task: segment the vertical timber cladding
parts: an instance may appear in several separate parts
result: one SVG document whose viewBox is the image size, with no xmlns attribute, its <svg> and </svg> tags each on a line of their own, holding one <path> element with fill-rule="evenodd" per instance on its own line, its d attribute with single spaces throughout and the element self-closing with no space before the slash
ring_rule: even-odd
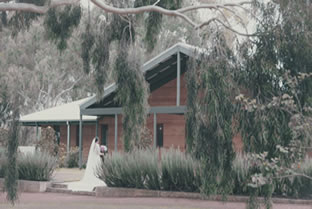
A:
<svg viewBox="0 0 312 209">
<path fill-rule="evenodd" d="M 157 124 L 162 124 L 163 126 L 163 147 L 166 148 L 175 147 L 173 148 L 178 148 L 181 150 L 185 150 L 185 144 L 186 146 L 185 137 L 185 120 L 184 115 L 166 114 L 157 114 Z M 151 132 L 151 136 L 154 136 L 154 117 L 151 113 L 147 120 L 147 126 L 148 128 Z M 154 144 L 154 138 L 152 144 Z"/>
<path fill-rule="evenodd" d="M 185 140 L 185 119 L 184 115 L 168 114 L 157 114 L 157 124 L 163 124 L 163 147 L 166 148 L 174 147 L 175 148 L 180 148 L 181 150 L 185 150 L 186 143 Z M 150 96 L 149 101 L 150 106 L 177 106 L 177 79 L 173 79 L 159 88 L 153 91 Z M 185 73 L 182 73 L 180 80 L 180 105 L 186 105 L 187 90 L 186 89 Z M 154 116 L 151 113 L 147 120 L 147 126 L 151 132 L 151 135 L 154 136 Z M 153 138 L 153 145 L 154 143 L 154 137 Z"/>
<path fill-rule="evenodd" d="M 172 80 L 161 87 L 157 89 L 152 92 L 148 101 L 150 106 L 176 106 L 177 83 L 177 79 Z M 186 87 L 185 74 L 184 72 L 181 76 L 180 85 L 181 90 L 180 93 L 180 105 L 182 106 L 186 105 L 187 92 Z"/>
<path fill-rule="evenodd" d="M 185 149 L 185 120 L 184 115 L 168 114 L 157 114 L 157 124 L 163 124 L 164 131 L 163 134 L 163 147 L 166 148 L 174 147 L 183 150 Z M 149 101 L 149 106 L 176 106 L 177 79 L 173 79 L 161 87 L 153 91 L 150 96 Z M 99 127 L 102 125 L 107 125 L 107 145 L 109 152 L 114 151 L 115 149 L 115 119 L 114 115 L 108 116 L 106 115 L 99 119 Z M 117 146 L 118 150 L 124 150 L 123 143 L 122 118 L 121 113 L 118 116 L 118 137 Z M 184 79 L 185 74 L 182 74 L 180 83 L 181 87 L 181 101 L 180 105 L 186 105 L 186 83 Z M 150 131 L 150 136 L 152 139 L 152 145 L 154 145 L 154 114 L 149 114 L 147 121 L 147 127 Z M 101 134 L 99 131 L 99 137 Z"/>
</svg>

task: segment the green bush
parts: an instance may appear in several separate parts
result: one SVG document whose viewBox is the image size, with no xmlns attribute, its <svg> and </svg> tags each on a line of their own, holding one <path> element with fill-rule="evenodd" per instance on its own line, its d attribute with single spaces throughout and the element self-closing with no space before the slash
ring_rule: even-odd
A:
<svg viewBox="0 0 312 209">
<path fill-rule="evenodd" d="M 200 168 L 199 163 L 189 156 L 177 150 L 162 150 L 163 156 L 162 160 L 158 162 L 158 157 L 157 152 L 150 150 L 135 150 L 130 153 L 114 153 L 110 156 L 105 157 L 104 163 L 97 169 L 97 175 L 110 187 L 117 187 L 136 188 L 157 190 L 164 189 L 162 190 L 178 191 L 195 192 L 199 191 L 200 183 Z"/>
<path fill-rule="evenodd" d="M 299 198 L 312 196 L 312 180 L 305 177 L 299 176 L 295 176 L 291 178 L 274 179 L 276 180 L 273 183 L 274 187 L 274 191 L 273 196 L 283 196 Z M 247 155 L 238 154 L 233 162 L 234 182 L 235 186 L 234 187 L 233 193 L 237 195 L 249 195 L 252 189 L 246 185 L 251 181 L 251 175 L 254 173 L 261 172 L 258 170 L 256 170 L 256 166 L 251 165 L 254 163 L 249 160 Z M 306 158 L 302 163 L 298 165 L 297 173 L 302 173 L 309 176 L 312 176 L 312 158 Z M 259 195 L 262 196 L 264 191 L 261 190 Z"/>
<path fill-rule="evenodd" d="M 249 161 L 248 160 L 248 156 L 240 153 L 238 153 L 233 161 L 233 167 L 234 176 L 233 174 L 234 180 L 234 184 L 233 193 L 236 194 L 248 194 L 248 187 L 247 185 L 250 179 L 251 171 L 251 166 Z"/>
<path fill-rule="evenodd" d="M 123 154 L 116 152 L 112 153 L 112 155 L 106 156 L 103 164 L 98 168 L 97 173 L 100 179 L 104 180 L 108 186 L 113 187 L 139 188 L 156 189 L 160 189 L 159 171 L 156 153 L 149 150 L 134 150 L 130 153 L 123 153 Z"/>
<path fill-rule="evenodd" d="M 37 151 L 33 153 L 21 154 L 18 157 L 18 171 L 19 179 L 25 180 L 42 181 L 49 181 L 57 165 L 57 158 L 52 156 L 46 152 L 41 152 Z"/>
<path fill-rule="evenodd" d="M 200 165 L 198 161 L 194 160 L 191 156 L 178 150 L 174 149 L 164 150 L 161 152 L 163 153 L 161 163 L 161 177 L 162 187 L 164 190 L 171 191 L 200 192 L 199 191 L 201 184 L 200 169 Z"/>
<path fill-rule="evenodd" d="M 65 163 L 66 167 L 71 168 L 78 167 L 79 165 L 79 148 L 77 147 L 72 147 L 70 150 L 69 154 L 66 158 Z"/>
<path fill-rule="evenodd" d="M 1 147 L 0 148 L 0 178 L 4 178 L 5 174 L 6 166 L 6 160 L 5 149 Z"/>
<path fill-rule="evenodd" d="M 312 180 L 302 176 L 294 176 L 296 177 L 282 179 L 275 182 L 275 188 L 276 186 L 275 193 L 276 195 L 292 197 L 298 198 L 311 197 L 312 193 Z M 302 173 L 308 176 L 312 177 L 312 159 L 310 158 L 306 158 L 303 162 L 297 165 L 297 171 L 298 173 Z"/>
</svg>

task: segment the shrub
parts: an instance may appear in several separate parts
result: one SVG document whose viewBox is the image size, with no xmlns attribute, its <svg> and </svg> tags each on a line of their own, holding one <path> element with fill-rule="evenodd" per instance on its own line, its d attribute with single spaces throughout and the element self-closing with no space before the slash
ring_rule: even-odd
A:
<svg viewBox="0 0 312 209">
<path fill-rule="evenodd" d="M 67 156 L 66 145 L 64 143 L 60 143 L 58 149 L 58 154 L 57 152 L 58 160 L 58 166 L 61 167 L 65 167 L 67 163 L 66 160 L 67 162 Z"/>
<path fill-rule="evenodd" d="M 98 168 L 97 173 L 100 179 L 106 182 L 107 185 L 111 187 L 116 187 L 139 188 L 156 189 L 160 189 L 159 171 L 156 153 L 149 150 L 139 150 L 135 149 L 130 153 L 126 153 L 122 154 L 117 152 L 112 153 L 112 155 L 105 157 L 104 163 Z"/>
<path fill-rule="evenodd" d="M 57 159 L 49 154 L 45 152 L 41 152 L 37 151 L 33 153 L 21 154 L 18 157 L 18 169 L 19 179 L 27 180 L 40 181 L 49 181 L 57 165 Z"/>
<path fill-rule="evenodd" d="M 233 168 L 234 176 L 233 174 L 234 180 L 234 186 L 233 190 L 234 194 L 247 194 L 248 188 L 248 186 L 247 185 L 250 179 L 251 166 L 249 161 L 248 160 L 248 155 L 243 155 L 245 154 L 238 153 L 233 161 Z"/>
<path fill-rule="evenodd" d="M 291 178 L 276 178 L 273 183 L 274 187 L 274 191 L 273 195 L 277 196 L 298 197 L 307 197 L 312 195 L 312 181 L 305 177 L 299 176 L 295 176 Z M 251 179 L 251 175 L 254 173 L 258 173 L 261 171 L 257 170 L 257 166 L 252 166 L 253 162 L 251 162 L 247 155 L 238 154 L 233 162 L 234 182 L 235 186 L 233 192 L 235 194 L 243 195 L 241 194 L 247 195 L 251 193 L 251 188 L 247 186 Z M 309 176 L 312 176 L 312 158 L 306 158 L 298 167 L 297 173 L 302 173 Z M 259 195 L 263 196 L 265 191 L 261 189 Z"/>
<path fill-rule="evenodd" d="M 174 191 L 198 192 L 201 185 L 200 166 L 199 162 L 195 160 L 189 155 L 178 150 L 174 149 L 168 150 L 163 150 L 163 153 L 161 163 L 161 181 L 163 190 Z"/>
<path fill-rule="evenodd" d="M 130 153 L 112 153 L 112 155 L 106 157 L 103 164 L 97 169 L 97 175 L 110 187 L 119 187 L 136 188 L 158 190 L 162 189 L 166 190 L 177 191 L 195 192 L 199 191 L 200 184 L 201 184 L 199 163 L 188 155 L 177 150 L 162 151 L 164 154 L 162 159 L 159 163 L 157 153 L 153 150 L 134 150 Z"/>
<path fill-rule="evenodd" d="M 5 147 L 7 146 L 8 142 L 8 134 L 9 134 L 7 129 L 1 128 L 0 129 L 0 146 Z"/>
<path fill-rule="evenodd" d="M 36 148 L 40 148 L 38 149 L 43 152 L 47 152 L 51 155 L 53 156 L 57 156 L 59 147 L 57 143 L 57 140 L 54 129 L 52 127 L 48 126 L 47 128 L 42 128 L 41 134 L 41 138 L 40 139 L 37 143 Z"/>
<path fill-rule="evenodd" d="M 77 147 L 71 147 L 69 155 L 66 158 L 66 164 L 65 162 L 66 167 L 71 168 L 78 167 L 79 165 L 79 148 Z"/>
<path fill-rule="evenodd" d="M 294 176 L 296 177 L 282 179 L 278 181 L 275 182 L 276 189 L 275 190 L 275 194 L 280 195 L 299 198 L 308 197 L 312 195 L 312 180 L 302 176 Z M 308 176 L 312 177 L 312 159 L 310 158 L 306 158 L 303 162 L 297 165 L 297 171 L 298 173 L 302 173 Z"/>
<path fill-rule="evenodd" d="M 7 161 L 6 160 L 5 149 L 1 147 L 0 148 L 0 178 L 4 178 L 5 177 L 6 163 Z"/>
</svg>

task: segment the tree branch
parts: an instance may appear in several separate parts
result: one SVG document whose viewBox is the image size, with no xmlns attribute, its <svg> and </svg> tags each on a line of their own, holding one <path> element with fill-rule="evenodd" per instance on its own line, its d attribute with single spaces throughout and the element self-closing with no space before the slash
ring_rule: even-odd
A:
<svg viewBox="0 0 312 209">
<path fill-rule="evenodd" d="M 59 93 L 59 94 L 55 96 L 56 100 L 57 100 L 64 94 L 68 92 L 74 88 L 74 86 L 84 77 L 81 77 L 79 78 L 75 81 L 74 82 L 69 88 L 65 89 Z"/>
<path fill-rule="evenodd" d="M 236 30 L 229 26 L 228 26 L 223 22 L 217 18 L 213 18 L 211 19 L 207 20 L 209 21 L 204 22 L 194 28 L 196 29 L 200 29 L 207 25 L 208 25 L 212 22 L 217 22 L 221 24 L 222 26 L 231 31 L 239 35 L 244 36 L 250 37 L 253 36 L 257 36 L 258 34 L 259 33 L 248 34 L 242 33 Z"/>
<path fill-rule="evenodd" d="M 156 5 L 161 1 L 159 0 L 157 0 L 153 5 L 155 6 Z"/>
<path fill-rule="evenodd" d="M 18 11 L 31 12 L 41 14 L 45 14 L 50 8 L 59 7 L 57 6 L 71 5 L 80 2 L 80 0 L 53 0 L 50 5 L 40 6 L 34 4 L 26 3 L 0 3 L 0 11 Z M 5 0 L 0 0 L 0 2 L 8 2 Z"/>
<path fill-rule="evenodd" d="M 226 9 L 230 9 L 227 7 L 238 7 L 247 11 L 248 9 L 242 7 L 247 4 L 252 4 L 252 1 L 245 1 L 238 3 L 212 4 L 203 4 L 182 8 L 175 10 L 170 10 L 157 6 L 158 1 L 153 5 L 145 6 L 134 8 L 119 8 L 109 5 L 102 0 L 91 0 L 92 3 L 106 12 L 115 14 L 120 15 L 139 14 L 147 12 L 157 12 L 164 15 L 169 16 L 179 17 L 192 26 L 196 29 L 200 29 L 205 26 L 213 22 L 217 22 L 227 29 L 239 35 L 246 36 L 254 36 L 257 34 L 245 34 L 238 31 L 234 29 L 230 26 L 226 24 L 218 18 L 212 18 L 207 21 L 200 24 L 196 24 L 193 20 L 184 14 L 184 13 L 195 10 L 204 9 L 219 10 L 219 8 Z M 38 6 L 34 4 L 24 3 L 0 3 L 0 11 L 21 11 L 32 12 L 42 14 L 46 13 L 50 8 L 56 7 L 64 5 L 70 5 L 78 2 L 81 0 L 52 0 L 51 5 L 42 6 Z M 0 2 L 5 2 L 8 0 L 0 0 Z"/>
<path fill-rule="evenodd" d="M 105 11 L 109 13 L 112 13 L 120 15 L 137 14 L 148 12 L 156 12 L 160 13 L 164 15 L 170 16 L 174 16 L 179 17 L 183 19 L 194 27 L 197 25 L 190 19 L 190 18 L 185 15 L 181 13 L 176 10 L 171 10 L 165 9 L 161 7 L 155 5 L 138 7 L 136 8 L 118 8 L 110 6 L 100 0 L 91 0 L 94 4 Z"/>
<path fill-rule="evenodd" d="M 234 3 L 217 4 L 203 4 L 192 6 L 187 7 L 176 10 L 181 13 L 190 12 L 188 11 L 203 9 L 217 9 L 219 7 L 223 8 L 226 7 L 238 7 L 242 8 L 243 5 L 249 4 L 253 4 L 252 3 L 251 1 L 244 1 L 246 2 Z M 246 8 L 243 7 L 245 10 Z"/>
</svg>

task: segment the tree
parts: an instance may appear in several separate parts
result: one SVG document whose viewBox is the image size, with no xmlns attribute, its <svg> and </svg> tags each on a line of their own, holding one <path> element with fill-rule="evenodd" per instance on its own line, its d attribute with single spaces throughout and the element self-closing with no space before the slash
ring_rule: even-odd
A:
<svg viewBox="0 0 312 209">
<path fill-rule="evenodd" d="M 273 1 L 268 4 L 259 4 L 262 17 L 257 29 L 259 36 L 249 43 L 242 47 L 242 69 L 237 75 L 236 79 L 244 93 L 237 97 L 239 105 L 238 111 L 240 124 L 239 128 L 242 134 L 246 152 L 256 153 L 254 160 L 258 163 L 251 185 L 255 196 L 259 194 L 260 189 L 264 194 L 266 199 L 266 207 L 271 209 L 271 198 L 278 185 L 279 181 L 291 181 L 292 176 L 301 175 L 311 180 L 311 177 L 298 173 L 296 169 L 305 156 L 306 149 L 311 143 L 311 101 L 311 60 L 312 56 L 311 45 L 311 35 L 312 29 L 311 12 L 312 6 L 309 1 Z M 253 47 L 254 53 L 249 51 Z M 283 188 L 286 192 L 289 188 Z M 250 208 L 255 208 L 252 204 Z"/>
<path fill-rule="evenodd" d="M 233 135 L 232 122 L 237 116 L 235 112 L 236 105 L 233 97 L 238 89 L 237 86 L 247 88 L 257 81 L 256 88 L 251 88 L 250 93 L 261 102 L 268 102 L 272 96 L 266 92 L 267 88 L 272 93 L 279 91 L 286 91 L 279 84 L 279 79 L 282 75 L 279 71 L 279 65 L 284 59 L 274 57 L 276 49 L 269 44 L 277 40 L 270 35 L 274 30 L 270 25 L 274 16 L 274 7 L 267 11 L 257 1 L 251 2 L 216 4 L 183 5 L 180 0 L 146 1 L 115 1 L 89 0 L 102 12 L 95 20 L 91 17 L 94 12 L 81 10 L 78 0 L 65 1 L 61 0 L 30 0 L 16 1 L 0 0 L 0 11 L 2 11 L 2 27 L 12 27 L 15 36 L 22 29 L 27 29 L 33 21 L 44 15 L 44 23 L 48 38 L 55 42 L 60 51 L 64 51 L 69 46 L 68 40 L 81 20 L 85 20 L 85 31 L 80 35 L 81 49 L 80 54 L 86 74 L 94 73 L 98 98 L 103 94 L 103 88 L 108 79 L 108 69 L 113 68 L 115 72 L 114 78 L 120 89 L 117 102 L 121 105 L 131 107 L 131 110 L 126 108 L 123 114 L 124 129 L 126 133 L 124 140 L 127 150 L 131 150 L 130 141 L 139 136 L 138 126 L 144 126 L 144 119 L 146 114 L 148 91 L 143 91 L 146 85 L 141 72 L 137 70 L 140 65 L 140 61 L 131 59 L 129 50 L 139 46 L 142 39 L 148 53 L 153 50 L 165 16 L 174 16 L 189 26 L 190 30 L 199 31 L 204 34 L 201 38 L 202 45 L 210 52 L 208 56 L 203 56 L 199 63 L 194 64 L 189 76 L 189 92 L 195 94 L 189 96 L 188 107 L 190 111 L 188 117 L 188 130 L 189 138 L 188 143 L 193 150 L 195 156 L 201 159 L 205 174 L 209 174 L 204 185 L 204 193 L 231 193 L 230 171 L 234 154 L 232 148 L 231 139 Z M 246 12 L 252 3 L 258 8 L 263 9 L 261 19 L 264 32 L 259 29 L 256 34 L 243 33 L 234 28 L 234 24 L 230 17 L 246 28 L 245 24 L 238 12 L 237 8 Z M 228 46 L 226 37 L 220 28 L 226 29 L 236 34 L 251 37 L 257 35 L 253 40 L 256 44 L 255 53 L 249 51 L 254 46 L 252 42 L 246 43 L 245 56 L 237 57 L 238 52 Z M 285 112 L 279 110 L 272 114 L 269 118 L 277 115 L 281 120 L 276 132 L 266 139 L 270 140 L 274 134 L 278 136 L 278 143 L 282 141 L 287 145 L 290 132 L 281 133 L 291 117 L 285 116 Z M 249 121 L 257 122 L 254 116 L 242 111 L 238 111 L 243 119 L 240 127 L 245 140 L 249 137 L 248 128 L 254 128 L 246 125 Z M 203 21 L 194 18 L 193 12 L 202 9 L 211 10 L 219 15 L 209 17 Z M 262 131 L 261 120 L 252 133 L 257 137 Z M 144 22 L 144 36 L 138 32 L 137 22 Z M 267 59 L 264 69 L 262 61 L 263 57 Z M 82 12 L 87 12 L 87 18 L 83 18 Z M 266 145 L 262 145 L 262 149 L 267 149 Z M 255 16 L 250 15 L 255 19 L 260 19 Z M 198 121 L 192 125 L 193 120 Z M 212 136 L 207 140 L 207 135 Z M 238 67 L 241 61 L 243 65 Z"/>
</svg>

